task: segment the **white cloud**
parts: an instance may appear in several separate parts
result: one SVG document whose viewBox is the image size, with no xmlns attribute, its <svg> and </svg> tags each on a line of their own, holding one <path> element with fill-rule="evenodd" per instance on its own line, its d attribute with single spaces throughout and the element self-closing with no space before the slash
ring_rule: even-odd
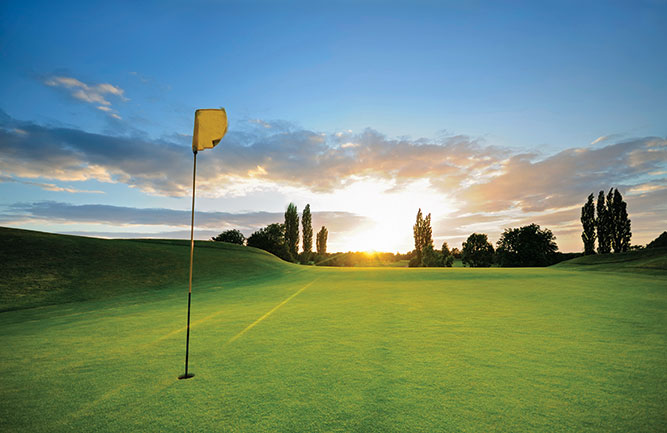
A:
<svg viewBox="0 0 667 433">
<path fill-rule="evenodd" d="M 83 82 L 75 78 L 59 76 L 53 76 L 44 81 L 44 84 L 51 87 L 57 87 L 65 89 L 69 92 L 70 96 L 78 100 L 88 103 L 95 104 L 97 109 L 106 112 L 113 118 L 121 119 L 111 107 L 112 103 L 107 98 L 108 94 L 117 97 L 123 101 L 129 100 L 124 95 L 124 90 L 121 88 L 108 83 L 104 83 L 92 85 Z"/>
<path fill-rule="evenodd" d="M 601 136 L 591 142 L 591 145 L 594 145 L 598 143 L 608 139 L 608 136 Z"/>
<path fill-rule="evenodd" d="M 49 191 L 57 192 L 80 193 L 105 194 L 103 191 L 95 190 L 85 190 L 69 187 L 65 187 L 59 186 L 53 183 L 45 183 L 29 181 L 13 178 L 14 177 L 0 175 L 0 182 L 9 182 L 18 183 L 26 185 L 36 186 L 44 190 Z"/>
</svg>

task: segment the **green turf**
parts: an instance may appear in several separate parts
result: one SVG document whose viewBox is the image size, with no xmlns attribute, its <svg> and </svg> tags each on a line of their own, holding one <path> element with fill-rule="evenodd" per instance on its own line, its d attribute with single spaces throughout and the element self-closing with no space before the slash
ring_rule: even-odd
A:
<svg viewBox="0 0 667 433">
<path fill-rule="evenodd" d="M 0 313 L 3 346 L 0 355 L 0 431 L 249 431 L 356 431 L 360 432 L 503 431 L 666 431 L 667 423 L 667 274 L 584 272 L 564 267 L 541 269 L 478 269 L 326 268 L 289 265 L 257 253 L 257 260 L 240 259 L 253 250 L 216 247 L 196 250 L 198 275 L 194 286 L 191 366 L 196 375 L 192 380 L 177 381 L 183 365 L 186 290 L 181 281 L 130 290 L 116 286 L 106 273 L 118 273 L 117 268 L 93 268 L 100 291 L 86 300 L 73 303 L 68 290 L 61 292 L 66 303 Z M 98 241 L 97 248 L 120 245 L 123 249 L 148 248 L 148 243 L 73 239 L 69 242 Z M 178 242 L 157 244 L 161 253 L 184 247 Z M 205 260 L 221 265 L 216 271 L 203 269 Z"/>
<path fill-rule="evenodd" d="M 133 293 L 149 293 L 162 289 L 167 289 L 188 284 L 190 241 L 166 240 L 107 240 L 74 236 L 68 236 L 0 227 L 0 311 L 86 300 L 91 300 Z M 290 265 L 270 254 L 260 250 L 227 243 L 197 242 L 197 278 L 201 281 L 213 281 L 217 284 L 242 279 L 247 282 L 256 277 L 261 279 L 284 272 L 289 265 L 298 270 L 297 265 Z"/>
<path fill-rule="evenodd" d="M 608 272 L 612 271 L 619 272 L 636 272 L 644 274 L 663 274 L 667 269 L 667 248 L 664 247 L 660 248 L 652 248 L 625 252 L 614 254 L 592 255 L 580 257 L 560 263 L 554 267 L 571 270 L 600 271 Z"/>
</svg>

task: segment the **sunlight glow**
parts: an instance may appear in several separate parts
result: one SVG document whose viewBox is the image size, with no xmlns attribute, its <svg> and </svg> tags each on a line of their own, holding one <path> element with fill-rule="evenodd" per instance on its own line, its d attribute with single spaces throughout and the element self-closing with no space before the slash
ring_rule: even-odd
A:
<svg viewBox="0 0 667 433">
<path fill-rule="evenodd" d="M 434 220 L 443 218 L 455 210 L 455 203 L 432 190 L 428 180 L 421 180 L 408 184 L 398 189 L 393 182 L 371 178 L 359 178 L 353 183 L 334 193 L 319 195 L 315 201 L 311 204 L 311 208 L 325 207 L 331 209 L 355 209 L 356 213 L 367 218 L 369 222 L 358 228 L 339 233 L 330 233 L 329 251 L 358 251 L 405 252 L 412 248 L 413 240 L 412 228 L 419 208 L 427 214 L 432 212 Z"/>
</svg>

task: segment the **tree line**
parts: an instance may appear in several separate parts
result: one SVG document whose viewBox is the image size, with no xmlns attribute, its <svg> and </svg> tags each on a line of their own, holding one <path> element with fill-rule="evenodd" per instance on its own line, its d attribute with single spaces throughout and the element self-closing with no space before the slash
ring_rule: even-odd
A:
<svg viewBox="0 0 667 433">
<path fill-rule="evenodd" d="M 306 204 L 301 217 L 302 239 L 300 239 L 299 216 L 296 205 L 290 202 L 284 215 L 284 222 L 270 224 L 254 232 L 247 238 L 237 229 L 227 230 L 212 238 L 213 241 L 227 242 L 259 248 L 269 252 L 284 260 L 292 262 L 309 263 L 327 255 L 328 229 L 323 225 L 316 235 L 316 252 L 312 251 L 313 232 L 310 205 Z M 299 254 L 299 246 L 301 242 L 302 250 Z"/>
<path fill-rule="evenodd" d="M 331 266 L 384 265 L 407 259 L 409 267 L 451 267 L 456 259 L 460 259 L 463 264 L 472 267 L 487 267 L 495 264 L 504 267 L 546 266 L 577 256 L 581 253 L 559 253 L 555 237 L 551 231 L 536 224 L 532 224 L 516 228 L 506 228 L 494 247 L 485 233 L 472 233 L 462 244 L 462 249 L 450 248 L 446 241 L 438 250 L 434 245 L 431 223 L 431 213 L 425 216 L 419 208 L 413 230 L 415 249 L 405 254 L 381 253 L 372 254 L 351 252 L 332 254 L 327 252 L 328 230 L 324 225 L 315 236 L 315 253 L 313 249 L 313 232 L 310 205 L 306 205 L 300 219 L 296 205 L 290 202 L 284 215 L 284 222 L 271 224 L 256 231 L 246 239 L 240 231 L 235 229 L 222 232 L 211 240 L 235 243 L 263 249 L 287 261 Z M 591 193 L 581 210 L 582 238 L 584 245 L 584 254 L 595 254 L 597 240 L 597 253 L 602 254 L 613 252 L 618 253 L 641 247 L 630 246 L 631 232 L 631 222 L 628 216 L 627 205 L 618 189 L 612 187 L 607 194 L 600 190 L 596 204 Z M 647 246 L 648 247 L 662 247 L 667 245 L 667 231 Z"/>
<path fill-rule="evenodd" d="M 557 262 L 568 256 L 557 252 L 558 248 L 553 234 L 550 230 L 541 228 L 536 224 L 515 228 L 506 228 L 497 243 L 496 250 L 488 240 L 488 236 L 483 233 L 472 233 L 463 244 L 460 252 L 455 248 L 450 251 L 447 242 L 443 242 L 441 249 L 436 251 L 433 244 L 431 222 L 431 213 L 424 217 L 420 208 L 417 213 L 416 221 L 413 230 L 415 245 L 414 253 L 409 263 L 409 267 L 451 267 L 455 258 L 460 258 L 463 264 L 472 267 L 488 267 L 495 264 L 505 267 L 546 266 Z"/>
</svg>

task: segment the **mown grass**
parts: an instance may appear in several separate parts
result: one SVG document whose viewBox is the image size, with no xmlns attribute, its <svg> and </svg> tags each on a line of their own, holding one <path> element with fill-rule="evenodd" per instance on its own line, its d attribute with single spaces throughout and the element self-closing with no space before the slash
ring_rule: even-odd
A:
<svg viewBox="0 0 667 433">
<path fill-rule="evenodd" d="M 630 251 L 622 253 L 583 256 L 560 263 L 555 267 L 566 269 L 576 269 L 590 271 L 596 271 L 598 270 L 606 272 L 617 271 L 624 271 L 637 272 L 645 274 L 661 274 L 667 271 L 667 248 L 661 247 Z"/>
<path fill-rule="evenodd" d="M 190 242 L 178 240 L 111 240 L 61 235 L 0 227 L 0 311 L 4 311 L 46 305 L 114 297 L 122 294 L 141 293 L 186 286 L 188 282 Z M 284 272 L 288 264 L 272 255 L 261 250 L 231 244 L 198 241 L 196 259 L 197 278 L 201 281 L 213 280 L 217 283 L 269 277 Z"/>
<path fill-rule="evenodd" d="M 218 263 L 237 278 L 196 278 L 193 296 L 191 369 L 197 376 L 184 382 L 176 379 L 183 369 L 186 286 L 130 292 L 83 301 L 0 313 L 3 342 L 0 357 L 0 431 L 356 431 L 360 432 L 415 431 L 665 431 L 667 427 L 667 293 L 667 276 L 658 274 L 585 272 L 562 269 L 428 269 L 299 267 L 278 262 L 273 273 L 253 273 L 254 265 L 234 258 L 245 251 L 227 249 L 217 250 Z M 162 243 L 161 250 L 181 247 Z"/>
</svg>

